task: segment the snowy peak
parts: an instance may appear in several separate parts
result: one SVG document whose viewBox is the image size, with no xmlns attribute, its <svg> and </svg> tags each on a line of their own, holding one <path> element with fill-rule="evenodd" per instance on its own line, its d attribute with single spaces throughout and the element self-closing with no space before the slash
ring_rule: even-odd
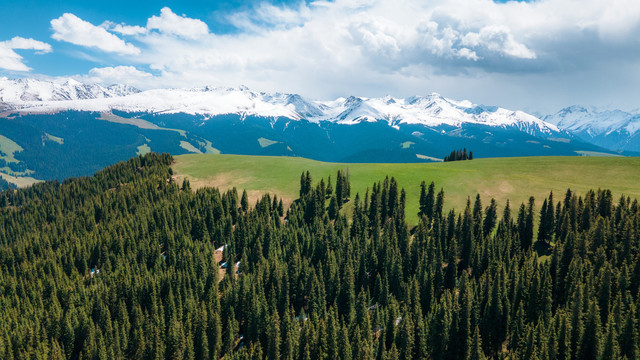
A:
<svg viewBox="0 0 640 360">
<path fill-rule="evenodd" d="M 138 89 L 128 85 L 122 84 L 114 84 L 107 87 L 107 92 L 113 96 L 125 96 L 131 94 L 139 93 L 140 91 Z"/>
<path fill-rule="evenodd" d="M 640 131 L 640 113 L 636 112 L 627 112 L 619 110 L 602 110 L 592 107 L 587 107 L 574 105 L 563 109 L 554 114 L 544 117 L 544 120 L 554 124 L 560 127 L 576 133 L 581 133 L 593 137 L 611 134 L 615 132 L 625 133 L 629 135 L 633 135 Z"/>
<path fill-rule="evenodd" d="M 318 117 L 323 115 L 321 108 L 315 103 L 304 98 L 299 95 L 295 94 L 289 94 L 285 96 L 285 106 L 289 107 L 294 112 L 298 114 L 302 118 L 311 118 Z"/>
<path fill-rule="evenodd" d="M 33 79 L 16 79 L 0 78 L 0 101 L 7 103 L 36 102 L 48 101 L 81 100 L 117 97 L 126 96 L 140 91 L 127 85 L 113 85 L 108 87 L 104 87 L 94 84 L 84 84 L 72 79 L 66 79 L 55 81 L 44 81 Z"/>
<path fill-rule="evenodd" d="M 0 101 L 4 107 L 24 112 L 51 112 L 69 110 L 107 112 L 113 110 L 137 112 L 200 114 L 210 116 L 230 114 L 250 115 L 275 118 L 283 117 L 295 120 L 304 119 L 313 122 L 332 122 L 349 125 L 365 122 L 383 121 L 396 128 L 403 124 L 433 127 L 444 125 L 459 127 L 465 124 L 474 124 L 508 128 L 515 128 L 533 135 L 550 135 L 560 132 L 558 127 L 529 114 L 493 106 L 476 105 L 468 101 L 454 101 L 435 93 L 403 99 L 389 96 L 378 98 L 368 98 L 352 96 L 331 101 L 313 101 L 296 94 L 254 92 L 247 88 L 209 87 L 189 89 L 161 89 L 140 91 L 125 85 L 100 86 L 83 84 L 72 79 L 49 82 L 30 79 L 11 80 L 0 77 Z"/>
<path fill-rule="evenodd" d="M 341 98 L 332 104 L 327 104 L 327 110 L 323 117 L 315 119 L 317 121 L 333 121 L 341 124 L 350 125 L 362 122 L 374 122 L 379 119 L 384 120 L 384 115 L 377 109 L 370 105 L 366 99 L 353 96 L 351 96 L 345 99 Z"/>
<path fill-rule="evenodd" d="M 468 101 L 456 101 L 445 98 L 438 94 L 434 93 L 424 96 L 415 96 L 404 99 L 399 99 L 388 96 L 381 98 L 361 98 L 351 97 L 330 102 L 324 103 L 332 111 L 328 111 L 322 120 L 333 120 L 339 123 L 350 124 L 366 121 L 374 121 L 381 120 L 386 121 L 392 126 L 396 127 L 402 124 L 422 125 L 432 127 L 443 125 L 459 127 L 465 124 L 474 124 L 504 127 L 514 127 L 531 134 L 547 134 L 556 133 L 561 130 L 556 126 L 545 122 L 532 115 L 519 111 L 513 111 L 497 107 L 476 105 Z"/>
</svg>

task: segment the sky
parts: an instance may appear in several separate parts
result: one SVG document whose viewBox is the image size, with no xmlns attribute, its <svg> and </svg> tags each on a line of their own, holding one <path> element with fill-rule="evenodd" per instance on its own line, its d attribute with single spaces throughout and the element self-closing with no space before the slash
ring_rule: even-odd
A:
<svg viewBox="0 0 640 360">
<path fill-rule="evenodd" d="M 108 85 L 116 83 L 128 84 L 143 90 L 162 87 L 245 86 L 257 91 L 298 93 L 311 99 L 328 100 L 343 96 L 377 97 L 387 95 L 405 97 L 436 92 L 450 98 L 544 114 L 575 104 L 632 110 L 640 107 L 640 6 L 636 0 L 541 0 L 525 1 L 461 0 L 432 0 L 238 1 L 104 1 L 0 0 L 0 10 L 3 18 L 0 28 L 0 76 L 51 79 L 72 77 L 80 81 Z"/>
</svg>

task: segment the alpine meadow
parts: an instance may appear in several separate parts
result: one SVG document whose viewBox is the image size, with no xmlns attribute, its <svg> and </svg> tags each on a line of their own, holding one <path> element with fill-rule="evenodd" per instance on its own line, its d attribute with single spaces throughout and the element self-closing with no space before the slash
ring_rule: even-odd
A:
<svg viewBox="0 0 640 360">
<path fill-rule="evenodd" d="M 1 3 L 0 50 L 0 360 L 640 360 L 640 70 L 640 7 L 635 0 L 398 0 L 104 1 L 34 0 Z"/>
</svg>

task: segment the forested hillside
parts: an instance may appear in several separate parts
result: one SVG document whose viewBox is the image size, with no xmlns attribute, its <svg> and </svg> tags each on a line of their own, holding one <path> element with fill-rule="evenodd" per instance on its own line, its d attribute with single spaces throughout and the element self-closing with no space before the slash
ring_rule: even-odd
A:
<svg viewBox="0 0 640 360">
<path fill-rule="evenodd" d="M 314 179 L 309 172 L 300 176 L 300 197 L 286 210 L 279 199 L 266 195 L 254 205 L 235 190 L 224 193 L 210 187 L 192 191 L 187 180 L 181 186 L 172 180 L 171 156 L 151 153 L 110 167 L 92 177 L 37 184 L 29 188 L 0 192 L 0 359 L 265 359 L 473 359 L 496 358 L 523 359 L 639 359 L 640 211 L 637 200 L 623 197 L 615 201 L 608 190 L 591 191 L 581 198 L 569 191 L 520 204 L 507 204 L 499 215 L 496 203 L 482 204 L 479 196 L 460 211 L 445 211 L 447 194 L 426 178 L 421 187 L 419 225 L 410 229 L 405 222 L 406 193 L 393 178 L 379 179 L 366 194 L 353 194 L 345 172 L 329 179 Z M 353 200 L 353 214 L 349 219 L 339 209 L 348 198 Z"/>
</svg>

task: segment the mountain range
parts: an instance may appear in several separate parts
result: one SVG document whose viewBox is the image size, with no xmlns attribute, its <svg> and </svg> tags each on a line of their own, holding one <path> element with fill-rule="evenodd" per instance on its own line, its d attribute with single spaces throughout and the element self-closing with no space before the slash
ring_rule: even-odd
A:
<svg viewBox="0 0 640 360">
<path fill-rule="evenodd" d="M 563 109 L 552 115 L 545 116 L 543 119 L 548 122 L 555 124 L 559 127 L 565 129 L 581 139 L 605 148 L 617 151 L 632 151 L 636 152 L 640 151 L 640 110 L 631 112 L 619 110 L 601 110 L 593 107 L 575 106 L 571 106 Z"/>
<path fill-rule="evenodd" d="M 611 114 L 578 108 L 539 118 L 525 112 L 452 100 L 433 93 L 424 96 L 367 98 L 354 96 L 327 101 L 311 100 L 296 94 L 254 92 L 247 88 L 208 87 L 188 89 L 158 89 L 142 91 L 126 85 L 103 86 L 95 84 L 84 84 L 72 79 L 51 81 L 0 78 L 0 170 L 5 178 L 30 176 L 39 179 L 59 179 L 90 174 L 107 165 L 148 151 L 182 153 L 217 153 L 300 156 L 323 161 L 348 162 L 408 162 L 439 161 L 452 150 L 466 148 L 473 151 L 476 157 L 605 154 L 616 155 L 622 151 L 639 151 L 637 135 L 639 122 L 629 113 L 618 112 Z M 600 119 L 608 119 L 605 127 Z"/>
</svg>

